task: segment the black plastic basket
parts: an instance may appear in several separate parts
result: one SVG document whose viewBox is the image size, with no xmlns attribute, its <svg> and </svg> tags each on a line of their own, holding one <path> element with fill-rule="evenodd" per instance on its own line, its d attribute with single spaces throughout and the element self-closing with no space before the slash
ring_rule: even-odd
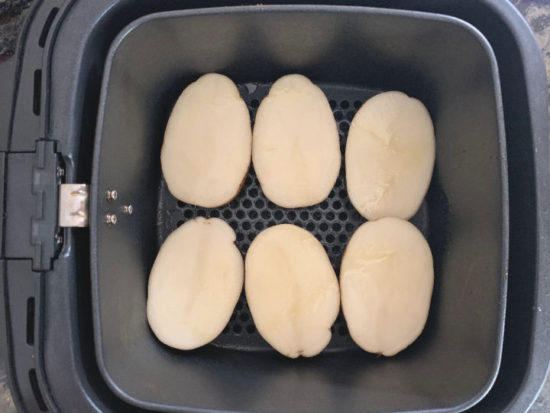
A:
<svg viewBox="0 0 550 413">
<path fill-rule="evenodd" d="M 106 382 L 119 397 L 137 406 L 162 410 L 329 412 L 387 411 L 462 410 L 480 401 L 497 376 L 501 353 L 507 272 L 508 216 L 506 161 L 497 63 L 487 42 L 474 27 L 449 16 L 408 11 L 339 6 L 301 6 L 289 5 L 212 8 L 150 14 L 132 23 L 120 33 L 109 51 L 104 73 L 94 154 L 90 212 L 92 283 L 97 361 Z M 269 203 L 259 188 L 253 169 L 238 196 L 226 207 L 206 210 L 175 202 L 161 180 L 159 158 L 165 125 L 172 106 L 183 87 L 200 74 L 219 70 L 236 81 L 246 102 L 260 101 L 269 89 L 270 80 L 298 71 L 317 82 L 335 107 L 335 117 L 348 116 L 339 122 L 343 152 L 349 123 L 351 102 L 362 102 L 379 90 L 401 90 L 425 102 L 434 120 L 437 143 L 436 171 L 427 200 L 414 221 L 427 236 L 434 254 L 435 286 L 429 320 L 419 341 L 395 358 L 378 360 L 358 350 L 348 334 L 336 334 L 322 356 L 290 363 L 234 320 L 229 331 L 198 352 L 176 352 L 158 343 L 146 321 L 146 288 L 153 261 L 162 240 L 180 223 L 197 215 L 220 216 L 236 230 L 238 246 L 244 256 L 252 239 L 264 228 L 289 221 L 312 231 L 326 247 L 336 269 L 351 233 L 364 221 L 349 203 L 343 172 L 326 201 L 309 208 L 283 209 Z M 120 216 L 120 207 L 132 203 L 135 212 L 130 216 Z M 119 214 L 117 226 L 103 223 L 107 214 Z M 105 193 L 113 188 L 119 192 L 118 200 L 106 200 Z M 244 296 L 242 306 L 233 316 L 248 318 Z"/>
</svg>

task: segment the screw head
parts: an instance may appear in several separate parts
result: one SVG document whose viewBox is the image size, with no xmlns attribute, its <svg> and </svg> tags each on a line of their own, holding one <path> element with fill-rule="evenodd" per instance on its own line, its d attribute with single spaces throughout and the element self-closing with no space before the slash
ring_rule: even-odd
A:
<svg viewBox="0 0 550 413">
<path fill-rule="evenodd" d="M 106 200 L 110 202 L 116 200 L 118 197 L 118 192 L 114 189 L 110 189 L 106 191 Z"/>
<path fill-rule="evenodd" d="M 130 203 L 129 205 L 125 205 L 121 208 L 123 213 L 127 215 L 131 215 L 133 212 L 133 207 Z"/>
<path fill-rule="evenodd" d="M 108 214 L 106 215 L 105 216 L 105 223 L 110 226 L 112 225 L 116 225 L 117 221 L 117 216 L 114 214 Z"/>
</svg>

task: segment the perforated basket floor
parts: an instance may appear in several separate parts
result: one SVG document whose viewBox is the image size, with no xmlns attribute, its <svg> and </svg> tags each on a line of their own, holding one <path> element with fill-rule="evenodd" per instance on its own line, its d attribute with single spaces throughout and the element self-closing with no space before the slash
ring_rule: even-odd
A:
<svg viewBox="0 0 550 413">
<path fill-rule="evenodd" d="M 244 257 L 252 240 L 265 228 L 282 223 L 291 223 L 309 230 L 323 245 L 338 276 L 341 258 L 348 241 L 354 232 L 365 220 L 353 207 L 347 195 L 345 179 L 345 167 L 343 158 L 349 125 L 356 112 L 367 99 L 381 92 L 372 90 L 329 84 L 319 85 L 328 98 L 338 126 L 342 156 L 342 166 L 337 180 L 328 198 L 319 204 L 305 208 L 288 209 L 277 206 L 268 200 L 263 193 L 252 166 L 239 194 L 228 204 L 222 207 L 210 209 L 198 207 L 179 201 L 170 194 L 164 180 L 161 182 L 157 219 L 159 248 L 169 234 L 183 223 L 198 216 L 222 218 L 236 231 L 236 244 Z M 271 348 L 259 334 L 254 325 L 243 291 L 229 322 L 223 332 L 212 344 L 219 347 L 247 350 L 263 350 Z M 252 122 L 254 122 L 256 111 L 263 97 L 267 95 L 271 84 L 246 83 L 238 86 L 241 94 L 249 108 Z M 339 351 L 356 347 L 349 335 L 344 318 L 340 313 L 332 328 L 333 336 L 325 351 Z M 429 223 L 429 203 L 425 199 L 419 211 L 411 220 L 424 234 L 430 242 L 428 231 Z M 439 192 L 432 180 L 427 199 Z"/>
</svg>

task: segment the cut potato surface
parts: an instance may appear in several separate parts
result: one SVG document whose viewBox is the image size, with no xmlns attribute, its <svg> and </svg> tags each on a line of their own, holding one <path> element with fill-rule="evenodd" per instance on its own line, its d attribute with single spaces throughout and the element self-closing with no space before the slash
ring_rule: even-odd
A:
<svg viewBox="0 0 550 413">
<path fill-rule="evenodd" d="M 421 233 L 409 222 L 394 218 L 384 218 L 377 221 L 366 222 L 357 229 L 346 248 L 341 266 L 340 281 L 342 308 L 351 337 L 360 347 L 369 352 L 392 356 L 410 345 L 422 332 L 428 315 L 434 280 L 432 255 L 428 244 Z"/>
<path fill-rule="evenodd" d="M 377 95 L 365 102 L 353 119 L 349 130 L 345 153 L 347 189 L 352 204 L 365 218 L 372 220 L 384 217 L 393 217 L 408 219 L 414 215 L 419 208 L 428 188 L 432 175 L 435 157 L 434 128 L 428 111 L 420 101 L 400 92 L 393 91 Z"/>
<path fill-rule="evenodd" d="M 218 74 L 212 73 L 204 75 L 185 89 L 177 100 L 169 119 L 166 129 L 161 154 L 162 171 L 170 192 L 178 199 L 187 203 L 209 208 L 217 207 L 227 203 L 237 195 L 248 171 L 251 159 L 251 129 L 249 112 L 234 83 L 228 77 Z"/>
<path fill-rule="evenodd" d="M 294 74 L 282 77 L 273 84 L 267 97 L 262 100 L 256 116 L 253 137 L 253 164 L 262 189 L 268 199 L 281 207 L 292 208 L 309 206 L 319 203 L 327 197 L 337 178 L 341 162 L 341 156 L 337 126 L 327 99 L 321 89 L 304 76 Z"/>
<path fill-rule="evenodd" d="M 207 219 L 200 217 L 186 222 L 171 234 L 162 245 L 151 270 L 148 289 L 147 316 L 151 328 L 160 341 L 176 349 L 189 350 L 207 344 L 220 334 L 228 322 L 240 295 L 243 286 L 244 270 L 243 259 L 235 244 L 235 233 L 229 225 L 217 218 Z"/>
<path fill-rule="evenodd" d="M 268 228 L 259 234 L 250 245 L 245 262 L 245 290 L 249 308 L 258 331 L 269 344 L 285 356 L 293 358 L 300 356 L 310 357 L 318 354 L 326 347 L 331 338 L 331 327 L 339 312 L 339 290 L 337 278 L 326 253 L 319 241 L 305 229 L 289 224 L 283 224 Z"/>
</svg>

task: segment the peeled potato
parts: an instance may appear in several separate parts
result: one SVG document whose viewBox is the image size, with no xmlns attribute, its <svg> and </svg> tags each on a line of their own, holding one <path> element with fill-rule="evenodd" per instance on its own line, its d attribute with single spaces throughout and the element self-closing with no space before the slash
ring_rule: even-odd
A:
<svg viewBox="0 0 550 413">
<path fill-rule="evenodd" d="M 384 217 L 393 217 L 408 219 L 414 215 L 419 208 L 428 188 L 433 170 L 435 157 L 435 148 L 434 129 L 429 113 L 421 102 L 400 92 L 394 91 L 377 95 L 365 102 L 353 119 L 348 135 L 345 154 L 347 188 L 350 199 L 355 208 L 367 219 L 372 220 Z"/>
<path fill-rule="evenodd" d="M 290 224 L 283 224 L 268 228 L 259 234 L 250 245 L 245 262 L 245 291 L 249 307 L 257 329 L 264 339 L 279 352 L 290 358 L 315 356 L 325 348 L 331 339 L 331 327 L 337 317 L 339 309 L 339 289 L 337 279 L 326 252 L 318 240 L 306 230 Z"/>
<path fill-rule="evenodd" d="M 266 197 L 279 206 L 290 208 L 310 206 L 321 202 L 327 197 L 337 178 L 340 169 L 341 157 L 337 127 L 329 104 L 323 92 L 307 78 L 301 75 L 294 74 L 285 76 L 273 83 L 268 95 L 261 103 L 256 116 L 253 134 L 253 150 L 252 155 L 255 171 Z"/>
<path fill-rule="evenodd" d="M 228 322 L 242 290 L 244 274 L 243 259 L 235 244 L 235 233 L 229 225 L 217 218 L 207 219 L 200 217 L 186 222 L 171 234 L 162 245 L 151 270 L 148 289 L 147 316 L 151 328 L 160 341 L 176 349 L 190 350 L 207 344 L 220 334 Z"/>
<path fill-rule="evenodd" d="M 166 128 L 161 154 L 162 171 L 169 189 L 174 196 L 183 202 L 209 208 L 217 207 L 227 203 L 237 195 L 248 171 L 251 158 L 251 129 L 249 112 L 234 83 L 228 77 L 218 74 L 213 73 L 204 75 L 186 87 L 175 104 Z"/>
<path fill-rule="evenodd" d="M 394 218 L 384 218 L 377 221 L 367 222 L 360 226 L 353 235 L 345 251 L 341 266 L 340 281 L 342 307 L 351 338 L 361 347 L 368 352 L 392 356 L 409 346 L 421 333 L 426 322 L 432 293 L 434 277 L 432 255 L 428 244 L 421 233 L 409 222 Z"/>
</svg>

